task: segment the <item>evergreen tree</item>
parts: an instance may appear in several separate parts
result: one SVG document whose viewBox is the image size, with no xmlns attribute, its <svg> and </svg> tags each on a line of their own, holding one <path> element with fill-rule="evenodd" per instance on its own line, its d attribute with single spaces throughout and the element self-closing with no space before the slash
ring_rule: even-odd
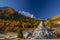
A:
<svg viewBox="0 0 60 40">
<path fill-rule="evenodd" d="M 17 33 L 18 33 L 17 37 L 18 35 L 18 38 L 23 38 L 22 30 L 23 29 L 19 28 Z"/>
</svg>

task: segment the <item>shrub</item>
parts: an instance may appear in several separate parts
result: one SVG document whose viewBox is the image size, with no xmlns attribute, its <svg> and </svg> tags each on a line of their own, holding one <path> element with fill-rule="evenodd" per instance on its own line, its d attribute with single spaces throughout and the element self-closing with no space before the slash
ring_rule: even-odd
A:
<svg viewBox="0 0 60 40">
<path fill-rule="evenodd" d="M 17 37 L 19 38 L 23 38 L 22 29 L 19 28 L 17 32 L 18 33 Z"/>
</svg>

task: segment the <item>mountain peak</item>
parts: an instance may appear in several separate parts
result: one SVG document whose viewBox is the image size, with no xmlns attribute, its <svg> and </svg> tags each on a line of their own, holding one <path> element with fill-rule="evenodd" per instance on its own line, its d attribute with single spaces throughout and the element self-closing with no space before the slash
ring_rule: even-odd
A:
<svg viewBox="0 0 60 40">
<path fill-rule="evenodd" d="M 14 13 L 14 9 L 10 7 L 0 7 L 0 14 L 3 13 L 8 13 L 13 14 Z"/>
<path fill-rule="evenodd" d="M 0 7 L 0 10 L 10 8 L 12 7 Z"/>
</svg>

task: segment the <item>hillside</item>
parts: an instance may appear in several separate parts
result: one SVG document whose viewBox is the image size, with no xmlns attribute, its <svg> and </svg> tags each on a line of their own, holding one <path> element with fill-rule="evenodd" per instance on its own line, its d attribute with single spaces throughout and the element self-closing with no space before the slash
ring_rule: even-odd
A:
<svg viewBox="0 0 60 40">
<path fill-rule="evenodd" d="M 45 22 L 46 24 L 47 25 L 51 27 L 60 27 L 60 14 L 59 14 L 55 16 L 54 16 Z"/>
<path fill-rule="evenodd" d="M 52 17 L 51 20 L 52 22 L 53 20 L 53 23 L 57 25 L 58 23 L 59 21 L 60 23 L 60 14 L 57 15 Z"/>
<path fill-rule="evenodd" d="M 39 23 L 39 20 L 37 20 L 33 18 L 32 18 L 22 15 L 14 10 L 13 8 L 7 7 L 1 7 L 0 10 L 0 30 L 1 28 L 0 32 L 2 29 L 2 31 L 7 32 L 11 31 L 16 32 L 18 28 L 36 28 Z"/>
<path fill-rule="evenodd" d="M 59 15 L 54 16 L 51 18 L 52 20 L 59 19 L 60 18 L 60 14 L 57 14 Z"/>
</svg>

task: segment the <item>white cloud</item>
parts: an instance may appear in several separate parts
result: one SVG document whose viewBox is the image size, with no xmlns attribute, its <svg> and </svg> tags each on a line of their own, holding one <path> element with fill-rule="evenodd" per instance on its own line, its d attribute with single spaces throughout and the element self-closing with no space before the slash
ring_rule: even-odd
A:
<svg viewBox="0 0 60 40">
<path fill-rule="evenodd" d="M 23 11 L 19 11 L 19 13 L 21 13 L 23 15 L 33 18 L 34 18 L 36 17 L 32 14 L 28 12 Z"/>
</svg>

